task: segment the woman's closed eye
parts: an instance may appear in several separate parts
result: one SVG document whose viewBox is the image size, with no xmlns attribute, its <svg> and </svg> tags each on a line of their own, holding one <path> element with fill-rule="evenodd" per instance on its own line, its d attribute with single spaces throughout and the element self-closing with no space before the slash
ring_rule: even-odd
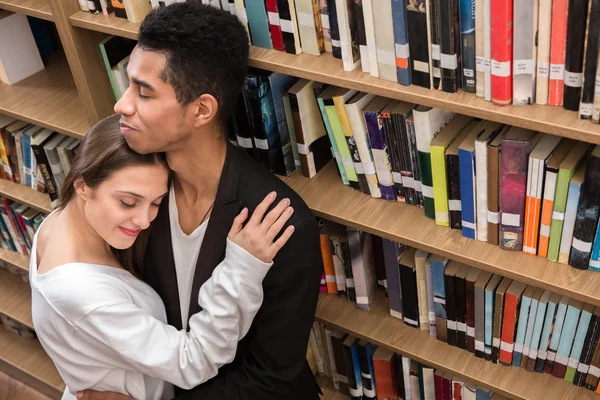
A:
<svg viewBox="0 0 600 400">
<path fill-rule="evenodd" d="M 134 203 L 124 202 L 126 201 L 121 200 L 121 207 L 129 209 L 135 207 L 136 204 Z"/>
</svg>

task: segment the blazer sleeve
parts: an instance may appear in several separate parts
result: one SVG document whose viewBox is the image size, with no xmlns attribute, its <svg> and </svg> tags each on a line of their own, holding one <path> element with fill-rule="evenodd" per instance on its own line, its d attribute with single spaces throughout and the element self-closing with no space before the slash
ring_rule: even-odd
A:
<svg viewBox="0 0 600 400">
<path fill-rule="evenodd" d="M 75 334 L 80 336 L 84 348 L 80 349 L 85 354 L 87 349 L 94 349 L 96 354 L 102 354 L 102 360 L 96 360 L 103 366 L 140 372 L 146 375 L 169 382 L 183 388 L 192 388 L 216 375 L 219 367 L 232 361 L 235 356 L 238 341 L 246 335 L 263 300 L 262 281 L 273 263 L 263 263 L 232 242 L 228 240 L 225 260 L 215 268 L 211 277 L 200 289 L 198 302 L 204 310 L 190 317 L 189 332 L 179 330 L 158 320 L 127 299 L 116 300 L 95 309 L 78 321 L 75 327 Z"/>
<path fill-rule="evenodd" d="M 246 340 L 250 340 L 248 352 L 235 364 L 222 369 L 216 377 L 192 390 L 177 397 L 176 400 L 202 399 L 207 400 L 278 400 L 288 398 L 292 382 L 299 376 L 306 363 L 306 353 L 309 335 L 314 319 L 318 297 L 322 264 L 319 241 L 319 229 L 313 216 L 299 219 L 294 225 L 296 229 L 292 237 L 276 257 L 274 265 L 264 281 L 265 297 L 261 308 L 254 321 L 251 332 Z"/>
</svg>

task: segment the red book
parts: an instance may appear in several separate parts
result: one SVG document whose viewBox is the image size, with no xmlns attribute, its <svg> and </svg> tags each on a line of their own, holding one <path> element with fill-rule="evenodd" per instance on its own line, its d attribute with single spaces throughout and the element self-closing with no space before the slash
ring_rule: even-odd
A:
<svg viewBox="0 0 600 400">
<path fill-rule="evenodd" d="M 566 44 L 568 16 L 568 0 L 552 0 L 552 7 L 551 39 L 550 58 L 550 74 L 549 87 L 548 104 L 555 106 L 563 106 L 563 92 L 565 65 Z M 583 20 L 581 23 L 584 24 Z"/>
<path fill-rule="evenodd" d="M 280 24 L 279 13 L 278 11 L 277 0 L 266 0 L 266 8 L 267 10 L 270 28 L 272 43 L 274 49 L 282 51 L 285 51 L 282 32 Z"/>
<path fill-rule="evenodd" d="M 443 374 L 440 370 L 436 370 L 434 377 L 435 393 L 435 399 L 438 400 L 444 400 L 443 397 Z"/>
<path fill-rule="evenodd" d="M 491 48 L 492 102 L 497 105 L 510 105 L 512 102 L 512 65 L 513 43 L 512 39 L 513 33 L 513 0 L 491 0 L 490 17 L 491 15 Z"/>
<path fill-rule="evenodd" d="M 500 352 L 499 361 L 508 365 L 512 364 L 513 353 L 517 322 L 519 318 L 520 304 L 522 294 L 527 284 L 525 284 L 514 280 L 506 292 L 504 306 L 504 316 L 502 326 L 502 330 Z"/>
<path fill-rule="evenodd" d="M 396 379 L 396 358 L 393 352 L 383 348 L 379 347 L 373 355 L 373 366 L 376 379 L 376 391 L 378 400 L 399 400 Z"/>
<path fill-rule="evenodd" d="M 450 373 L 446 373 L 443 377 L 442 384 L 443 391 L 443 395 L 442 399 L 445 400 L 452 400 L 452 376 Z"/>
<path fill-rule="evenodd" d="M 464 382 L 459 380 L 453 380 L 452 384 L 453 386 L 453 396 L 452 400 L 462 400 L 462 391 Z"/>
</svg>

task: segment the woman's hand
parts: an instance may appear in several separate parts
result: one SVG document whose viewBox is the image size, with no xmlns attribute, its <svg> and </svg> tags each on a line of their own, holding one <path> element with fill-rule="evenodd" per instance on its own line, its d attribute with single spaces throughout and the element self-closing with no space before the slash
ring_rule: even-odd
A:
<svg viewBox="0 0 600 400">
<path fill-rule="evenodd" d="M 275 201 L 276 193 L 272 192 L 257 206 L 254 212 L 245 226 L 242 225 L 248 216 L 248 209 L 244 208 L 234 220 L 233 225 L 228 235 L 228 238 L 256 258 L 266 263 L 270 263 L 278 252 L 289 239 L 294 231 L 294 227 L 290 225 L 285 230 L 275 242 L 274 239 L 280 232 L 285 224 L 293 214 L 293 209 L 290 205 L 289 199 L 284 199 L 267 214 L 265 215 L 270 205 Z"/>
</svg>

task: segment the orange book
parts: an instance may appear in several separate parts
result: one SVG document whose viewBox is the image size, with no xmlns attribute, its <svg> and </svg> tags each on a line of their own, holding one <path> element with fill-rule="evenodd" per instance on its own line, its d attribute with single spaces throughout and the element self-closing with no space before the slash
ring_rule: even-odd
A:
<svg viewBox="0 0 600 400">
<path fill-rule="evenodd" d="M 325 234 L 320 234 L 320 243 L 322 258 L 323 263 L 324 267 L 325 278 L 327 287 L 327 292 L 331 294 L 336 294 L 338 293 L 335 270 L 333 262 L 333 255 L 329 235 Z"/>
<path fill-rule="evenodd" d="M 541 209 L 541 199 L 533 195 L 528 195 L 526 199 L 525 220 L 524 240 L 523 247 L 523 252 L 532 255 L 536 255 L 535 249 L 539 231 L 538 224 L 534 223 L 539 220 Z"/>
<path fill-rule="evenodd" d="M 549 87 L 548 104 L 555 106 L 563 106 L 563 92 L 565 67 L 566 45 L 568 14 L 568 0 L 553 0 L 552 5 L 551 39 L 550 58 L 550 74 Z"/>
<path fill-rule="evenodd" d="M 502 324 L 502 330 L 500 350 L 499 361 L 505 364 L 512 364 L 515 337 L 517 322 L 519 318 L 520 304 L 522 294 L 526 286 L 526 284 L 517 281 L 513 281 L 507 291 L 505 296 L 504 309 L 504 316 Z"/>
<path fill-rule="evenodd" d="M 373 367 L 376 378 L 375 382 L 376 386 L 377 399 L 386 400 L 398 400 L 397 377 L 397 372 L 396 357 L 394 353 L 379 346 L 373 356 Z"/>
</svg>

